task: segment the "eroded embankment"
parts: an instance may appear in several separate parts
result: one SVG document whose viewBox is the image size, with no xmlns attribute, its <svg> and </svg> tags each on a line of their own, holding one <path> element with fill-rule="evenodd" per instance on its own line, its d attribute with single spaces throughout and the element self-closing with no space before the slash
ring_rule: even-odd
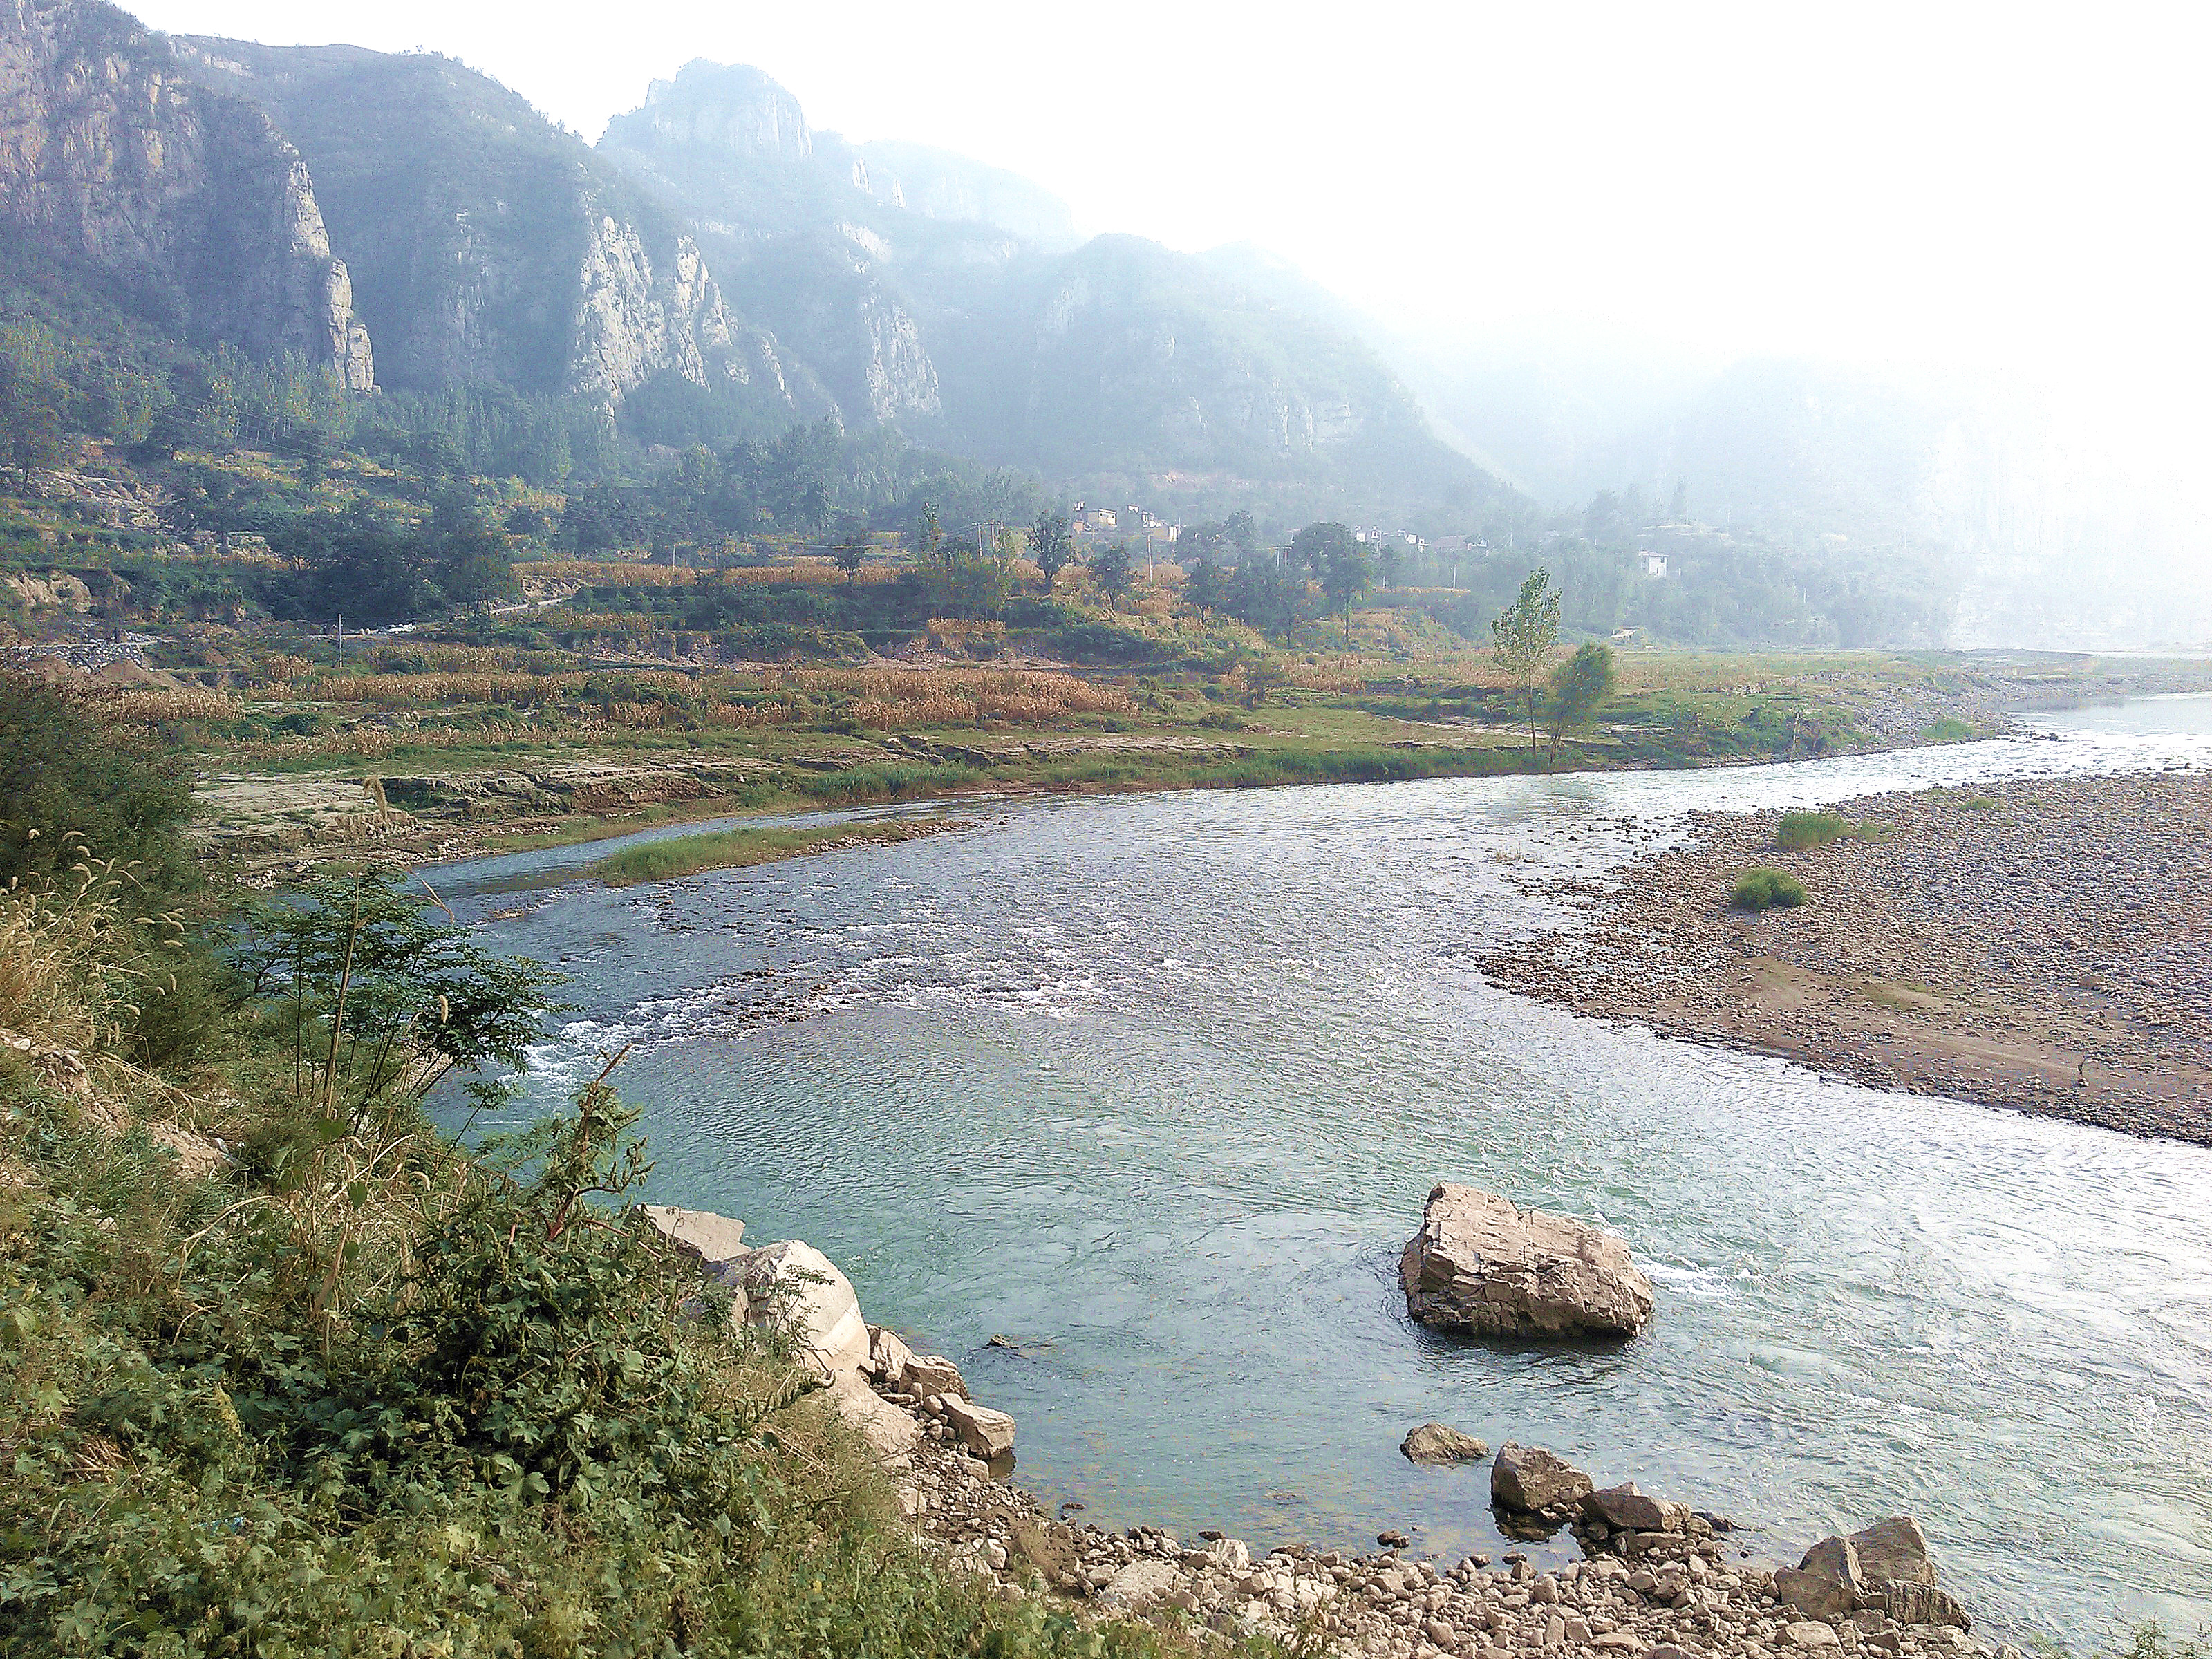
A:
<svg viewBox="0 0 2212 1659">
<path fill-rule="evenodd" d="M 1834 810 L 1869 832 L 1794 853 L 1777 845 L 1780 814 L 1698 815 L 1686 842 L 1580 890 L 1589 920 L 1496 953 L 1484 965 L 1495 983 L 1589 1015 L 1647 1025 L 1664 1034 L 1786 1056 L 1865 1084 L 2030 1110 L 2128 1131 L 2212 1144 L 2212 777 L 2166 774 L 2023 781 L 1855 799 Z M 1729 904 L 1739 873 L 1761 865 L 1796 874 L 1809 892 L 1802 907 L 1747 913 Z"/>
</svg>

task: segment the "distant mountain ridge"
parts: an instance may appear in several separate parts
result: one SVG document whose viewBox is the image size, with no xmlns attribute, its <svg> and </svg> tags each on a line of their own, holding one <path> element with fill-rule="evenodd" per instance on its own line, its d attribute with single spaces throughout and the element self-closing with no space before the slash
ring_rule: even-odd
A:
<svg viewBox="0 0 2212 1659">
<path fill-rule="evenodd" d="M 826 419 L 848 429 L 893 424 L 909 438 L 1101 492 L 1141 494 L 1179 511 L 1261 505 L 1284 516 L 1470 515 L 1518 498 L 1437 439 L 1406 386 L 1352 333 L 1285 306 L 1219 265 L 1126 235 L 1079 240 L 1066 204 L 1017 174 L 918 144 L 850 142 L 812 128 L 792 94 L 757 69 L 690 63 L 587 147 L 493 79 L 441 55 L 153 35 L 98 0 L 0 0 L 0 69 L 14 141 L 0 155 L 0 208 L 44 238 L 164 293 L 181 326 L 264 356 L 303 351 L 358 386 L 376 385 L 419 393 L 481 384 L 652 412 L 654 430 L 725 433 Z M 134 99 L 167 122 L 168 167 L 149 174 L 128 142 Z M 106 76 L 106 103 L 72 102 L 66 88 Z"/>
<path fill-rule="evenodd" d="M 1119 485 L 1225 498 L 1247 487 L 1291 491 L 1309 501 L 1420 502 L 1468 509 L 1510 493 L 1436 437 L 1414 398 L 1374 353 L 1352 334 L 1274 302 L 1211 263 L 1129 236 L 1103 236 L 1073 246 L 1067 210 L 1043 191 L 998 170 L 910 145 L 854 145 L 809 128 L 796 98 L 758 70 L 694 62 L 609 125 L 599 152 L 675 202 L 742 305 L 818 366 L 848 415 L 915 422 L 969 453 L 1063 477 L 1111 477 Z"/>
</svg>

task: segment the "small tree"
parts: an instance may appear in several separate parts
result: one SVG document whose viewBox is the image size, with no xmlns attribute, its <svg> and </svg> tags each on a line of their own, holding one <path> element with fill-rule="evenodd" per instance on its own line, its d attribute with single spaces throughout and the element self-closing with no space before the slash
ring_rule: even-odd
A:
<svg viewBox="0 0 2212 1659">
<path fill-rule="evenodd" d="M 1382 586 L 1386 592 L 1398 587 L 1405 562 L 1405 552 L 1403 544 L 1395 538 L 1384 540 L 1378 562 Z"/>
<path fill-rule="evenodd" d="M 1315 522 L 1304 526 L 1293 536 L 1288 550 L 1288 562 L 1293 568 L 1307 570 L 1314 578 L 1325 580 L 1332 558 L 1341 553 L 1363 548 L 1353 532 L 1348 526 L 1334 522 Z"/>
<path fill-rule="evenodd" d="M 1549 683 L 1552 694 L 1551 742 L 1547 765 L 1555 765 L 1558 751 L 1563 738 L 1586 727 L 1604 702 L 1613 694 L 1617 681 L 1613 651 L 1602 643 L 1589 641 L 1580 646 L 1572 658 L 1553 671 Z"/>
<path fill-rule="evenodd" d="M 415 1108 L 450 1071 L 471 1074 L 470 1092 L 484 1106 L 506 1099 L 510 1085 L 482 1067 L 519 1068 L 542 1032 L 542 1017 L 560 1008 L 550 994 L 562 977 L 527 959 L 499 957 L 475 945 L 458 921 L 434 918 L 428 902 L 402 889 L 397 872 L 373 866 L 356 875 L 309 882 L 297 900 L 258 905 L 235 948 L 234 961 L 254 997 L 266 999 L 290 1039 L 294 1089 L 301 1099 L 354 1133 L 373 1121 L 391 1121 Z"/>
<path fill-rule="evenodd" d="M 1127 592 L 1134 580 L 1133 562 L 1127 542 L 1118 542 L 1092 559 L 1090 567 L 1092 580 L 1107 597 L 1109 604 L 1118 608 L 1121 599 Z"/>
<path fill-rule="evenodd" d="M 1184 581 L 1183 600 L 1189 608 L 1202 615 L 1209 614 L 1223 602 L 1224 585 L 1222 569 L 1206 553 L 1200 552 L 1189 568 Z"/>
<path fill-rule="evenodd" d="M 1356 604 L 1372 592 L 1374 575 L 1372 563 L 1365 546 L 1354 540 L 1329 551 L 1322 577 L 1323 589 L 1332 606 L 1342 617 L 1345 644 L 1349 647 L 1352 611 Z"/>
<path fill-rule="evenodd" d="M 858 572 L 865 562 L 868 545 L 869 532 L 866 519 L 848 514 L 839 524 L 833 556 L 836 566 L 845 576 L 849 591 L 855 584 Z"/>
<path fill-rule="evenodd" d="M 1073 561 L 1072 537 L 1069 520 L 1063 515 L 1041 510 L 1030 532 L 1030 551 L 1043 574 L 1047 593 L 1050 592 L 1060 571 Z"/>
<path fill-rule="evenodd" d="M 1493 662 L 1526 705 L 1532 757 L 1538 746 L 1537 706 L 1557 647 L 1561 603 L 1545 568 L 1539 567 L 1526 576 L 1515 602 L 1493 620 Z"/>
</svg>

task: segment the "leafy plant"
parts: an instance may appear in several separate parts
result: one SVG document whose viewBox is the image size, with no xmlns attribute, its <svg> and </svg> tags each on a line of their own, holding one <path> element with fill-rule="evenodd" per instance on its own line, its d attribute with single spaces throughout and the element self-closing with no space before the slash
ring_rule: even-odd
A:
<svg viewBox="0 0 2212 1659">
<path fill-rule="evenodd" d="M 404 891 L 396 872 L 373 866 L 356 874 L 311 880 L 296 896 L 253 906 L 232 953 L 249 999 L 263 1003 L 289 1044 L 292 1092 L 325 1118 L 357 1132 L 373 1119 L 396 1124 L 452 1072 L 461 1071 L 481 1107 L 506 1099 L 511 1084 L 484 1071 L 486 1066 L 520 1066 L 556 1003 L 550 994 L 562 977 L 525 958 L 502 958 L 475 945 L 458 921 L 434 918 L 434 894 Z"/>
<path fill-rule="evenodd" d="M 1808 892 L 1802 882 L 1788 872 L 1759 866 L 1740 874 L 1729 899 L 1732 906 L 1757 912 L 1773 906 L 1794 908 L 1807 902 Z"/>
</svg>

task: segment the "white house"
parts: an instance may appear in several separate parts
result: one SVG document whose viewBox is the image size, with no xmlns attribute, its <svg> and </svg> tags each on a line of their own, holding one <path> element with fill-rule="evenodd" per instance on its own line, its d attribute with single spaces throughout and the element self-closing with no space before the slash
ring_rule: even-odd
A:
<svg viewBox="0 0 2212 1659">
<path fill-rule="evenodd" d="M 1644 574 L 1649 577 L 1656 579 L 1664 578 L 1667 574 L 1667 560 L 1665 556 L 1646 550 L 1639 553 Z"/>
</svg>

